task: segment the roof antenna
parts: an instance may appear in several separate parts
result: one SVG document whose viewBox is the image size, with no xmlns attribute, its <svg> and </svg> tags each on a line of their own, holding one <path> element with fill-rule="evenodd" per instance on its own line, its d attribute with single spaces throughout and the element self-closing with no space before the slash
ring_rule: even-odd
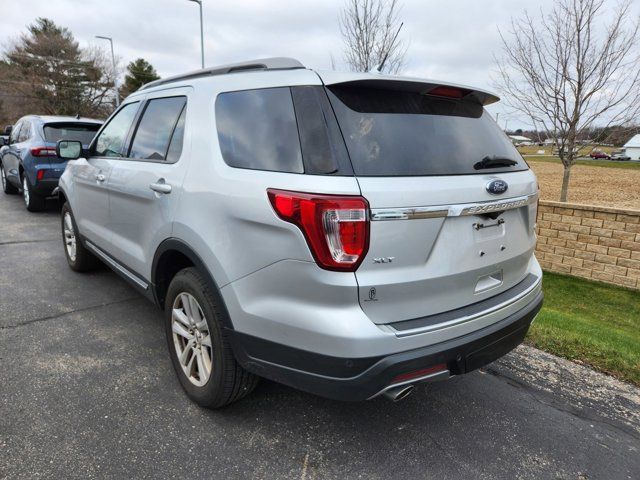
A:
<svg viewBox="0 0 640 480">
<path fill-rule="evenodd" d="M 373 68 L 370 72 L 374 72 L 381 73 L 384 66 L 388 58 L 391 49 L 395 43 L 396 40 L 404 23 L 405 22 L 402 22 L 399 27 L 381 63 Z"/>
<path fill-rule="evenodd" d="M 79 113 L 77 113 L 75 117 L 78 121 L 80 118 L 81 118 Z"/>
</svg>

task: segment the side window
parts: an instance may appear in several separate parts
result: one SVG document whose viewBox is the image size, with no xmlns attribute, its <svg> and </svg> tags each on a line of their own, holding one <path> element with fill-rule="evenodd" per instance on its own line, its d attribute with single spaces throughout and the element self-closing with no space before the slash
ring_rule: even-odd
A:
<svg viewBox="0 0 640 480">
<path fill-rule="evenodd" d="M 123 156 L 123 148 L 131 125 L 138 109 L 138 102 L 134 102 L 126 105 L 121 108 L 109 122 L 99 135 L 96 141 L 92 155 L 108 157 L 118 157 Z"/>
<path fill-rule="evenodd" d="M 186 103 L 186 96 L 153 99 L 148 102 L 136 131 L 129 156 L 130 158 L 163 161 L 167 158 L 172 136 L 177 127 Z M 176 138 L 175 151 L 178 147 L 178 139 L 180 143 L 179 148 L 182 149 L 182 139 Z M 176 151 L 171 154 L 175 156 Z"/>
<path fill-rule="evenodd" d="M 166 160 L 167 162 L 172 163 L 177 162 L 181 155 L 182 151 L 184 137 L 184 133 L 186 112 L 186 105 L 182 110 L 171 139 L 167 153 Z"/>
<path fill-rule="evenodd" d="M 340 175 L 353 174 L 347 151 L 326 93 L 322 86 L 299 86 L 290 88 L 294 103 L 300 138 L 305 174 L 328 175 L 336 174 Z"/>
<path fill-rule="evenodd" d="M 26 121 L 22 124 L 18 138 L 18 143 L 24 142 L 30 139 L 31 137 L 31 132 L 32 130 L 30 122 Z"/>
<path fill-rule="evenodd" d="M 291 93 L 289 87 L 281 87 L 223 93 L 218 96 L 215 106 L 218 138 L 223 159 L 230 166 L 239 168 L 296 173 L 303 173 L 302 155 Z"/>
<path fill-rule="evenodd" d="M 20 122 L 14 126 L 11 133 L 10 138 L 10 144 L 17 143 L 22 125 L 22 123 Z"/>
</svg>

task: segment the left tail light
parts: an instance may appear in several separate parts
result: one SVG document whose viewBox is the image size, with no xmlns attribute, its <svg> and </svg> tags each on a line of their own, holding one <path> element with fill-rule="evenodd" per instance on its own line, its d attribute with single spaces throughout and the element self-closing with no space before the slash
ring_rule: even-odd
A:
<svg viewBox="0 0 640 480">
<path fill-rule="evenodd" d="M 56 156 L 56 149 L 53 147 L 39 146 L 34 147 L 30 148 L 30 152 L 32 156 L 39 157 L 47 157 Z"/>
<path fill-rule="evenodd" d="M 297 226 L 303 233 L 316 262 L 321 268 L 337 271 L 355 271 L 361 263 L 367 252 L 369 244 L 369 232 L 370 228 L 368 215 L 369 207 L 367 200 L 360 196 L 341 196 L 306 193 L 269 189 L 267 193 L 274 210 L 280 218 Z"/>
</svg>

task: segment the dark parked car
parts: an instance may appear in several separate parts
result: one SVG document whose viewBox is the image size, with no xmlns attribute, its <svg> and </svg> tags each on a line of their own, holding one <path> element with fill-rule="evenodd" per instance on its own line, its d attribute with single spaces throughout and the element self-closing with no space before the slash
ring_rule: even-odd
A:
<svg viewBox="0 0 640 480">
<path fill-rule="evenodd" d="M 589 156 L 593 159 L 611 159 L 610 155 L 602 151 L 596 150 L 595 150 L 591 152 Z"/>
<path fill-rule="evenodd" d="M 7 126 L 2 134 L 0 134 L 0 147 L 7 145 L 8 145 L 9 141 L 9 139 L 12 127 L 10 124 L 9 126 Z"/>
<path fill-rule="evenodd" d="M 86 118 L 54 116 L 42 116 L 30 115 L 20 119 L 12 129 L 8 144 L 0 149 L 0 173 L 3 191 L 8 194 L 14 194 L 22 191 L 27 209 L 32 212 L 44 209 L 45 198 L 52 194 L 66 165 L 66 160 L 60 159 L 56 154 L 56 142 L 61 139 L 73 139 L 80 142 L 87 148 L 103 121 Z"/>
</svg>

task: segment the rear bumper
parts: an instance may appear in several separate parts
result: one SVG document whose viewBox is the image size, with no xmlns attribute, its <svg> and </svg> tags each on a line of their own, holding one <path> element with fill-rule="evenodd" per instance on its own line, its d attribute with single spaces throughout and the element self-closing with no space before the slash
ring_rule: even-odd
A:
<svg viewBox="0 0 640 480">
<path fill-rule="evenodd" d="M 334 357 L 298 349 L 255 337 L 232 330 L 228 330 L 237 360 L 248 370 L 256 374 L 307 392 L 338 400 L 357 401 L 369 399 L 394 383 L 394 379 L 399 375 L 439 365 L 445 364 L 451 375 L 464 374 L 486 365 L 509 352 L 523 341 L 531 323 L 542 306 L 543 294 L 539 291 L 536 296 L 521 309 L 501 320 L 486 327 L 437 344 L 384 356 L 360 358 Z"/>
<path fill-rule="evenodd" d="M 58 185 L 59 178 L 52 179 L 50 178 L 46 178 L 38 181 L 33 187 L 33 192 L 41 196 L 45 196 L 47 197 L 52 195 L 53 191 Z"/>
</svg>

